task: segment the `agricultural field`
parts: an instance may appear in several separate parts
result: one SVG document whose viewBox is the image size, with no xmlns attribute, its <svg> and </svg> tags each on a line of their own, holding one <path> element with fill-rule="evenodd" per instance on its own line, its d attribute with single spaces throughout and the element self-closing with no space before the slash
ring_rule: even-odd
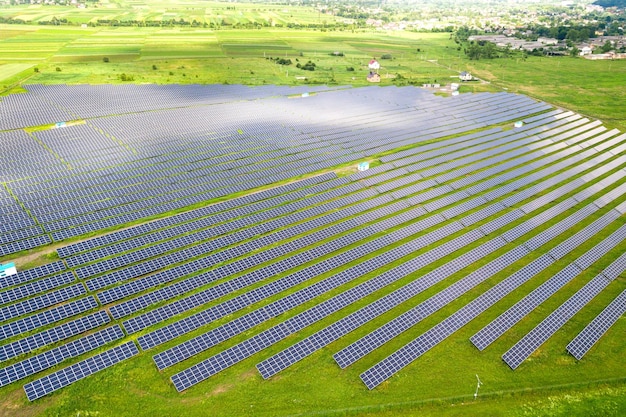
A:
<svg viewBox="0 0 626 417">
<path fill-rule="evenodd" d="M 18 91 L 21 83 L 59 84 L 148 83 L 204 84 L 223 83 L 253 85 L 366 85 L 367 65 L 370 59 L 377 58 L 381 64 L 381 85 L 421 85 L 427 83 L 450 84 L 461 71 L 470 71 L 483 81 L 462 84 L 461 91 L 506 91 L 523 93 L 604 121 L 607 125 L 626 130 L 626 100 L 622 86 L 626 71 L 626 60 L 595 61 L 566 57 L 523 57 L 513 54 L 508 58 L 474 61 L 468 60 L 446 33 L 379 32 L 368 30 L 343 31 L 295 30 L 276 28 L 247 29 L 173 28 L 104 27 L 92 28 L 19 25 L 0 25 L 0 87 L 5 93 Z M 316 71 L 306 71 L 295 67 L 310 61 L 316 64 Z M 291 65 L 279 65 L 274 61 L 280 59 L 291 60 Z M 388 60 L 379 58 L 384 55 L 391 56 Z M 585 74 L 594 74 L 592 80 Z"/>
<path fill-rule="evenodd" d="M 346 20 L 331 15 L 321 14 L 314 6 L 284 5 L 272 5 L 257 3 L 239 3 L 233 4 L 212 1 L 202 2 L 168 1 L 101 1 L 97 3 L 87 3 L 87 7 L 82 9 L 70 5 L 66 6 L 32 5 L 0 6 L 0 12 L 4 18 L 19 19 L 28 23 L 41 24 L 57 19 L 73 25 L 118 22 L 139 22 L 146 25 L 155 24 L 166 24 L 170 21 L 186 21 L 189 26 L 215 25 L 221 27 L 254 25 L 277 26 L 292 24 L 305 26 L 309 24 L 331 24 L 335 22 L 342 22 Z"/>
</svg>

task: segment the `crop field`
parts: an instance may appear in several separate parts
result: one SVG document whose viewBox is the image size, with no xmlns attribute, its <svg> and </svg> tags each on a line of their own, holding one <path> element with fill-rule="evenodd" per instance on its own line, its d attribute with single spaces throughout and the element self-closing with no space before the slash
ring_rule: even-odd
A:
<svg viewBox="0 0 626 417">
<path fill-rule="evenodd" d="M 17 261 L 19 274 L 0 279 L 0 385 L 3 415 L 206 415 L 207 408 L 215 415 L 461 415 L 487 413 L 521 415 L 559 410 L 620 415 L 624 410 L 624 319 L 619 317 L 579 361 L 565 347 L 625 291 L 626 135 L 577 114 L 512 93 L 481 93 L 442 97 L 415 87 L 366 88 L 120 85 L 116 86 L 26 86 L 30 93 L 10 96 L 1 104 L 4 154 L 2 210 L 9 222 L 2 225 L 3 259 Z M 81 121 L 58 129 L 31 129 L 61 120 L 65 112 Z M 369 160 L 371 169 L 357 172 L 356 163 Z M 482 384 L 474 400 L 478 377 Z"/>
<path fill-rule="evenodd" d="M 4 16 L 33 23 L 48 22 L 53 18 L 66 19 L 75 24 L 83 24 L 95 23 L 99 21 L 143 21 L 160 22 L 183 19 L 189 22 L 195 21 L 199 24 L 212 24 L 220 26 L 225 25 L 231 26 L 235 25 L 258 24 L 271 26 L 293 24 L 306 25 L 312 23 L 330 23 L 343 19 L 330 15 L 321 15 L 314 6 L 282 5 L 270 5 L 255 3 L 239 3 L 232 5 L 222 2 L 213 2 L 209 1 L 193 4 L 189 2 L 169 1 L 130 2 L 125 1 L 101 2 L 95 6 L 87 2 L 88 7 L 84 9 L 78 9 L 73 6 L 28 5 L 5 7 L 0 6 L 0 11 Z"/>
<path fill-rule="evenodd" d="M 170 28 L 108 27 L 88 28 L 15 25 L 3 25 L 0 31 L 0 65 L 19 64 L 0 81 L 5 93 L 19 91 L 19 84 L 24 82 L 48 84 L 157 83 L 199 84 L 228 83 L 255 85 L 271 84 L 292 85 L 366 85 L 367 64 L 374 56 L 381 62 L 381 85 L 399 85 L 433 83 L 448 84 L 461 71 L 468 70 L 484 81 L 463 84 L 460 91 L 508 91 L 526 94 L 604 121 L 609 126 L 626 130 L 626 103 L 622 82 L 626 74 L 626 61 L 592 61 L 567 57 L 521 57 L 514 54 L 510 57 L 492 60 L 468 61 L 447 34 L 427 33 L 381 32 L 364 30 L 327 32 L 273 28 L 252 29 Z M 316 64 L 316 71 L 305 71 L 295 67 L 310 60 Z M 278 65 L 271 58 L 290 59 L 293 65 Z M 393 59 L 381 60 L 382 55 L 390 55 Z M 596 74 L 591 80 L 586 74 Z M 129 76 L 122 80 L 121 74 Z"/>
</svg>

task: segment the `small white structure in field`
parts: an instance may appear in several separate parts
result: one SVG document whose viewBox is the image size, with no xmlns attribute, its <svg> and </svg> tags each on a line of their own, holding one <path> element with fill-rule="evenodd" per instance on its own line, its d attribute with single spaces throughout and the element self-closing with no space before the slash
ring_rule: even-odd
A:
<svg viewBox="0 0 626 417">
<path fill-rule="evenodd" d="M 358 165 L 358 171 L 365 171 L 369 169 L 369 162 L 365 161 L 366 162 L 360 162 Z"/>
<path fill-rule="evenodd" d="M 521 128 L 523 126 L 523 122 L 521 121 L 517 121 L 514 123 L 514 127 L 517 128 Z"/>
<path fill-rule="evenodd" d="M 459 74 L 459 79 L 462 81 L 472 81 L 473 79 L 471 73 L 464 71 Z"/>
<path fill-rule="evenodd" d="M 459 84 L 457 83 L 451 83 L 451 90 L 454 91 L 458 91 L 459 87 Z"/>
</svg>

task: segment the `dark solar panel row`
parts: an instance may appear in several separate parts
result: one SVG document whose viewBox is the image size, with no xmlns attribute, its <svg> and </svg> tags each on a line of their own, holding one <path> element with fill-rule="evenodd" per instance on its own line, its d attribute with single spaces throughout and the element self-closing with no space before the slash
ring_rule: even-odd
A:
<svg viewBox="0 0 626 417">
<path fill-rule="evenodd" d="M 330 271 L 368 254 L 398 242 L 437 224 L 444 220 L 439 217 L 430 217 L 422 220 L 356 247 L 281 278 L 255 290 L 252 297 L 248 293 L 223 303 L 235 311 L 240 309 L 251 303 L 265 298 L 271 294 L 277 293 L 319 275 Z M 140 336 L 139 343 L 142 348 L 148 348 L 162 343 L 189 330 L 189 322 L 196 326 L 207 323 L 214 318 L 216 313 L 221 317 L 226 311 L 223 306 L 219 305 L 195 315 L 147 334 Z M 424 214 L 424 210 L 418 207 L 361 230 L 362 236 L 370 236 L 376 233 L 398 225 L 414 218 L 418 218 Z M 419 239 L 420 242 L 436 241 L 453 232 L 458 228 L 453 224 Z M 341 273 L 336 281 L 356 279 L 354 268 Z M 382 255 L 367 264 L 371 267 L 378 265 L 382 259 Z M 329 242 L 325 245 L 330 248 L 331 252 L 337 249 L 334 242 Z M 407 245 L 402 245 L 406 248 L 396 248 L 397 254 L 406 249 Z M 362 239 L 357 235 L 357 241 Z M 315 253 L 312 258 L 316 258 Z"/>
<path fill-rule="evenodd" d="M 128 296 L 153 287 L 159 284 L 171 281 L 177 275 L 164 272 L 139 279 L 105 291 L 98 293 L 98 297 L 101 303 L 105 304 L 122 299 Z M 235 257 L 247 254 L 264 246 L 268 240 L 272 243 L 282 235 L 274 234 L 265 239 L 252 240 L 241 245 L 210 255 L 195 263 L 201 262 L 204 268 L 231 260 Z M 342 203 L 358 201 L 365 195 L 372 197 L 374 192 L 365 191 L 359 195 L 354 195 L 341 200 L 337 200 L 326 205 L 312 208 L 304 212 L 294 214 L 296 221 L 305 219 L 312 215 L 324 213 L 330 206 L 334 209 L 341 207 Z M 186 291 L 217 279 L 220 272 L 212 271 L 204 275 L 191 278 L 181 285 L 189 287 Z M 295 226 L 290 230 L 294 235 L 307 232 L 314 228 L 324 226 L 324 220 L 314 219 L 306 223 Z M 273 259 L 273 254 L 263 251 L 261 262 L 251 263 L 242 259 L 239 265 L 243 264 L 246 269 Z M 267 224 L 265 233 L 275 230 L 275 226 L 282 227 L 291 222 L 291 218 L 282 218 Z M 241 231 L 236 234 L 237 239 L 253 238 L 259 231 L 255 229 L 247 229 L 251 231 Z M 232 264 L 228 264 L 221 267 L 221 271 L 226 270 L 228 275 L 238 272 L 241 268 Z M 389 197 L 383 197 L 376 202 L 389 202 Z M 275 249 L 281 252 L 287 248 Z M 199 253 L 206 253 L 205 250 Z M 186 273 L 193 272 L 187 270 Z M 217 249 L 213 246 L 212 250 Z"/>
<path fill-rule="evenodd" d="M 585 354 L 589 351 L 620 317 L 626 313 L 626 290 L 624 290 L 569 343 L 566 348 L 569 353 L 577 359 L 581 360 Z"/>
<path fill-rule="evenodd" d="M 86 293 L 85 287 L 81 282 L 73 285 L 66 287 L 13 304 L 0 308 L 0 322 L 11 319 L 57 304 L 79 296 Z"/>
<path fill-rule="evenodd" d="M 0 304 L 4 304 L 25 298 L 68 284 L 76 279 L 75 275 L 72 272 L 68 271 L 61 274 L 35 281 L 4 291 L 0 292 Z"/>
<path fill-rule="evenodd" d="M 41 235 L 34 237 L 16 241 L 4 245 L 0 245 L 0 256 L 3 256 L 27 250 L 46 245 L 52 243 L 50 236 L 46 235 Z"/>
<path fill-rule="evenodd" d="M 502 205 L 501 207 L 503 208 Z"/>
<path fill-rule="evenodd" d="M 24 389 L 29 401 L 33 401 L 68 385 L 138 354 L 138 350 L 135 344 L 131 341 L 123 344 L 81 361 L 75 364 L 29 383 L 24 386 Z"/>
<path fill-rule="evenodd" d="M 347 291 L 343 299 L 334 297 L 327 303 L 319 304 L 311 309 L 305 314 L 280 324 L 179 373 L 172 376 L 172 381 L 177 389 L 181 391 L 197 383 L 246 358 L 292 333 L 306 326 L 310 322 L 314 322 L 343 307 L 371 293 L 397 279 L 393 274 L 386 274 L 364 283 Z M 453 252 L 482 237 L 482 233 L 475 230 L 450 241 L 442 246 L 446 247 L 441 254 L 437 254 L 435 249 L 430 251 L 429 256 L 423 255 L 413 260 L 422 266 Z M 174 348 L 154 356 L 155 361 L 158 367 L 169 366 L 203 350 L 196 345 L 182 344 Z M 213 333 L 212 338 L 207 341 L 207 345 L 212 345 L 224 339 L 225 335 L 218 333 L 219 328 L 207 334 Z M 256 323 L 248 321 L 248 326 Z M 245 329 L 238 329 L 237 333 L 243 331 Z M 169 357 L 165 355 L 172 352 Z"/>
<path fill-rule="evenodd" d="M 585 269 L 580 266 L 578 261 L 574 261 L 554 276 L 531 292 L 521 300 L 474 335 L 470 339 L 478 349 L 483 350 L 504 333 L 512 327 L 520 320 L 528 314 L 576 276 Z M 605 255 L 626 239 L 626 228 L 621 228 L 604 239 L 599 243 L 586 252 L 579 259 L 585 259 L 585 264 L 589 266 Z"/>
<path fill-rule="evenodd" d="M 425 318 L 442 307 L 453 301 L 492 275 L 492 273 L 487 273 L 483 270 L 479 269 L 422 303 L 354 343 L 336 354 L 335 358 L 341 367 L 345 367 L 372 351 Z M 575 214 L 557 223 L 556 228 L 562 232 L 585 218 Z M 534 226 L 526 232 L 539 228 L 560 213 L 554 211 L 550 217 L 543 216 L 544 212 L 534 217 L 535 221 L 527 221 Z M 519 254 L 525 255 L 530 251 L 517 249 L 518 256 L 509 256 L 505 259 L 511 263 L 519 259 Z M 582 212 L 588 213 L 583 207 Z M 506 223 L 500 225 L 501 229 Z M 493 273 L 500 270 L 496 269 Z"/>
<path fill-rule="evenodd" d="M 274 198 L 278 198 L 278 201 L 282 201 L 283 195 L 293 191 L 327 181 L 331 181 L 338 186 L 346 183 L 346 179 L 337 179 L 336 174 L 332 172 L 319 175 L 269 189 L 228 200 L 154 221 L 126 229 L 72 244 L 57 249 L 58 255 L 62 258 L 67 258 L 76 254 L 152 232 L 164 228 L 173 226 L 218 213 L 262 202 L 252 208 L 264 209 L 274 203 Z M 271 201 L 261 202 L 266 199 Z"/>
<path fill-rule="evenodd" d="M 63 261 L 56 261 L 51 263 L 36 267 L 27 270 L 19 271 L 16 274 L 3 277 L 0 277 L 0 288 L 5 288 L 41 278 L 57 273 L 66 269 L 65 265 Z"/>
<path fill-rule="evenodd" d="M 344 205 L 351 204 L 366 198 L 373 198 L 377 193 L 371 189 L 358 192 L 361 187 L 357 186 L 347 186 L 294 202 L 266 210 L 262 212 L 243 217 L 237 216 L 224 223 L 205 229 L 195 230 L 176 238 L 154 244 L 148 247 L 124 254 L 76 269 L 79 277 L 85 278 L 152 257 L 156 256 L 213 238 L 220 237 L 215 240 L 204 243 L 200 253 L 191 253 L 188 257 L 179 257 L 175 260 L 167 260 L 167 264 L 177 262 L 251 238 L 259 234 L 265 233 L 326 211 L 340 208 Z M 203 222 L 205 227 L 212 225 L 211 220 Z M 226 238 L 222 236 L 236 232 L 235 236 Z M 143 243 L 148 243 L 152 235 L 149 235 Z M 227 241 L 224 245 L 221 241 Z M 179 232 L 178 228 L 174 233 Z M 356 194 L 347 195 L 356 192 Z"/>
<path fill-rule="evenodd" d="M 533 310 L 581 273 L 581 269 L 574 264 L 570 264 L 563 269 L 548 280 L 532 291 L 521 300 L 484 327 L 469 339 L 479 350 L 483 350 L 530 313 Z"/>
<path fill-rule="evenodd" d="M 95 313 L 84 316 L 43 331 L 1 346 L 0 347 L 0 362 L 23 354 L 34 351 L 42 347 L 71 337 L 100 326 L 109 322 L 111 318 L 102 310 Z"/>
<path fill-rule="evenodd" d="M 332 240 L 319 246 L 279 261 L 273 264 L 246 273 L 238 277 L 216 285 L 212 287 L 153 310 L 124 322 L 124 326 L 127 332 L 132 333 L 204 304 L 211 300 L 278 274 L 358 242 L 364 238 L 373 234 L 379 227 L 374 227 L 369 231 L 355 232 Z M 255 254 L 246 259 L 250 261 L 263 258 L 274 259 L 285 250 L 285 253 L 314 244 L 338 233 L 344 232 L 392 214 L 408 207 L 404 203 L 398 202 L 350 219 L 341 223 L 289 242 L 263 252 Z M 149 297 L 143 297 L 112 307 L 112 313 L 116 315 L 128 315 L 130 311 L 139 308 L 146 302 L 154 300 L 153 295 L 148 293 Z M 213 274 L 223 271 L 220 275 L 214 275 L 213 279 L 218 279 L 231 273 L 232 271 L 219 268 L 213 270 Z M 419 215 L 424 210 L 418 209 L 407 213 L 411 215 Z M 168 294 L 174 292 L 179 286 L 175 286 Z M 241 263 L 242 268 L 246 267 L 244 259 Z M 406 214 L 399 218 L 406 220 Z M 319 264 L 315 270 L 321 271 Z M 304 280 L 309 275 L 303 274 Z M 196 283 L 194 278 L 190 283 Z M 392 224 L 388 220 L 385 224 Z"/>
<path fill-rule="evenodd" d="M 50 350 L 28 358 L 4 368 L 0 368 L 0 386 L 6 385 L 54 366 L 67 359 L 79 356 L 113 341 L 123 338 L 124 334 L 121 328 L 117 325 L 106 328 Z"/>
<path fill-rule="evenodd" d="M 540 346 L 572 317 L 607 286 L 609 285 L 609 281 L 602 275 L 598 275 L 564 303 L 506 352 L 502 355 L 502 359 L 514 370 Z"/>
<path fill-rule="evenodd" d="M 0 326 L 0 341 L 13 336 L 27 332 L 46 325 L 61 321 L 62 320 L 80 314 L 97 307 L 98 304 L 93 296 L 89 296 L 53 308 L 49 310 L 46 310 L 31 316 L 21 318 L 17 320 Z"/>
<path fill-rule="evenodd" d="M 211 254 L 161 272 L 133 284 L 133 288 L 148 288 L 156 282 L 167 282 L 232 259 L 252 253 L 253 255 L 219 267 L 211 272 L 192 279 L 200 284 L 209 282 L 262 263 L 288 253 L 296 249 L 317 242 L 312 238 L 321 236 L 328 237 L 335 233 L 327 234 L 322 232 L 300 238 L 259 253 L 253 253 L 263 247 L 345 218 L 387 203 L 391 200 L 389 196 L 380 196 L 351 206 L 345 207 L 341 211 L 332 212 L 321 216 L 238 245 L 235 238 L 240 239 L 255 237 L 259 233 L 275 230 L 270 223 L 259 228 L 254 227 L 243 233 L 221 237 L 206 244 L 201 244 L 194 247 L 182 250 L 174 254 L 155 259 L 95 278 L 85 282 L 91 290 L 102 288 L 113 283 L 129 279 L 178 262 L 186 261 L 194 256 L 199 256 L 217 249 L 228 248 L 220 252 Z M 332 226 L 328 231 L 341 232 L 342 226 Z"/>
<path fill-rule="evenodd" d="M 514 289 L 520 280 L 524 282 L 539 273 L 553 262 L 549 256 L 543 255 L 520 269 L 509 278 L 494 287 L 440 323 L 364 372 L 360 376 L 362 380 L 369 389 L 373 389 L 381 383 L 439 343 L 479 314 L 483 312 L 485 308 L 476 301 L 481 300 L 490 306 L 506 294 Z"/>
<path fill-rule="evenodd" d="M 184 216 L 174 216 L 158 221 L 148 223 L 131 229 L 136 229 L 129 232 L 110 234 L 106 240 L 100 238 L 100 246 L 106 242 L 108 246 L 103 246 L 72 256 L 67 256 L 66 261 L 70 267 L 74 267 L 109 256 L 128 251 L 135 248 L 196 230 L 208 227 L 280 205 L 294 201 L 307 195 L 327 190 L 341 184 L 346 181 L 333 180 L 309 187 L 295 190 L 286 194 L 247 204 L 241 200 L 242 206 L 236 206 L 229 209 L 225 203 L 223 211 L 215 208 L 212 213 L 206 213 L 210 210 L 196 210 L 198 218 L 194 218 L 190 215 Z M 211 207 L 223 204 L 218 204 Z"/>
<path fill-rule="evenodd" d="M 494 286 L 447 318 L 371 368 L 361 374 L 361 378 L 368 388 L 373 389 L 385 380 L 432 348 L 476 317 L 512 291 L 552 264 L 554 260 L 548 253 L 536 259 Z M 567 246 L 571 251 L 583 242 L 579 241 L 577 246 Z"/>
<path fill-rule="evenodd" d="M 80 223 L 82 219 L 69 219 L 63 224 L 56 222 L 52 228 L 59 229 L 51 233 L 56 241 L 76 236 L 129 222 L 135 221 L 146 217 L 160 215 L 169 211 L 180 209 L 212 198 L 216 198 L 262 186 L 285 180 L 292 177 L 307 174 L 315 171 L 351 161 L 346 157 L 341 157 L 301 168 L 296 168 L 281 174 L 264 176 L 256 180 L 243 182 L 239 185 L 202 194 L 187 196 L 180 196 L 171 200 L 161 200 L 155 205 L 146 207 L 142 206 L 139 211 L 124 213 L 119 212 L 111 217 L 105 217 L 108 213 L 100 213 L 102 217 L 94 218 L 85 223 L 74 226 L 74 222 Z M 46 227 L 52 225 L 47 223 Z"/>
<path fill-rule="evenodd" d="M 257 364 L 257 368 L 261 374 L 266 379 L 343 336 L 376 317 L 425 290 L 500 248 L 507 243 L 500 238 L 495 238 L 465 253 L 406 285 L 354 312 L 284 350 Z M 415 273 L 411 269 L 400 271 L 400 268 L 394 268 L 386 273 L 396 274 L 403 273 Z M 307 313 L 301 313 L 303 317 Z"/>
</svg>

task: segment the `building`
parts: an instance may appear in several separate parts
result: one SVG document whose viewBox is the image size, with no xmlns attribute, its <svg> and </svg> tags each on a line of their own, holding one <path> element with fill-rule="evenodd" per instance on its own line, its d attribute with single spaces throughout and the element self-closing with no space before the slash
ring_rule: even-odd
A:
<svg viewBox="0 0 626 417">
<path fill-rule="evenodd" d="M 468 72 L 464 71 L 459 74 L 459 79 L 462 81 L 469 81 L 473 80 L 473 76 Z"/>
</svg>

